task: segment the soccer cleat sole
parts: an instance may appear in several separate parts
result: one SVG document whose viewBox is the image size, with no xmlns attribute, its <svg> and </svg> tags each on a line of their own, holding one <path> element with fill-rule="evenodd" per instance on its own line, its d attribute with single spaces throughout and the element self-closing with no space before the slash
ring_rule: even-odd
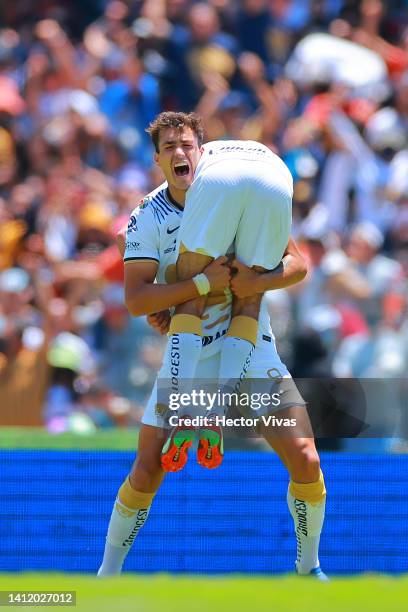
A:
<svg viewBox="0 0 408 612">
<path fill-rule="evenodd" d="M 217 427 L 212 428 L 202 429 L 200 432 L 198 449 L 197 450 L 197 460 L 200 465 L 208 469 L 214 469 L 220 466 L 223 460 L 223 436 L 221 428 Z"/>
<path fill-rule="evenodd" d="M 187 462 L 188 458 L 188 450 L 192 445 L 195 433 L 193 429 L 181 429 L 177 428 L 173 430 L 166 441 L 163 448 L 161 456 L 161 463 L 162 467 L 165 472 L 177 472 L 183 469 Z"/>
</svg>

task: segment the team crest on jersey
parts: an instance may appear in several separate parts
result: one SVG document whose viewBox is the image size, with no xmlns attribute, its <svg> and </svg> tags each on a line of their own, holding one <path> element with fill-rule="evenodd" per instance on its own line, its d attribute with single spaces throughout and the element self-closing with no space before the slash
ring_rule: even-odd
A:
<svg viewBox="0 0 408 612">
<path fill-rule="evenodd" d="M 135 215 L 131 215 L 130 219 L 129 220 L 127 228 L 128 230 L 132 230 L 136 229 L 137 225 L 137 219 Z"/>
<path fill-rule="evenodd" d="M 141 199 L 139 204 L 139 208 L 142 209 L 146 208 L 149 203 L 149 198 L 146 197 Z"/>
</svg>

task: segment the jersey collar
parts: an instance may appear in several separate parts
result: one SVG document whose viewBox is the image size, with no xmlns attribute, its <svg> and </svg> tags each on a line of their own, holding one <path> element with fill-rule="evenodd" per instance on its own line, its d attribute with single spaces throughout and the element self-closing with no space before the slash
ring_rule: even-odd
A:
<svg viewBox="0 0 408 612">
<path fill-rule="evenodd" d="M 168 187 L 166 189 L 166 196 L 170 203 L 177 209 L 182 212 L 183 212 L 184 208 L 180 206 L 181 205 L 177 203 L 171 195 L 171 194 Z"/>
</svg>

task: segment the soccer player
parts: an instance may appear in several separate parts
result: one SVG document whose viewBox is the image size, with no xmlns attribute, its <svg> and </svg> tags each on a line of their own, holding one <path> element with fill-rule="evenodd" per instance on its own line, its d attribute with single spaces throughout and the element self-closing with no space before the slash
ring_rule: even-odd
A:
<svg viewBox="0 0 408 612">
<path fill-rule="evenodd" d="M 123 246 L 125 265 L 125 299 L 129 310 L 134 316 L 149 315 L 151 323 L 163 332 L 167 330 L 169 308 L 197 297 L 199 290 L 194 279 L 176 280 L 177 236 L 182 219 L 187 187 L 194 177 L 191 171 L 189 180 L 180 180 L 174 169 L 175 165 L 186 158 L 199 161 L 201 153 L 202 131 L 200 120 L 193 114 L 167 113 L 158 116 L 150 129 L 157 151 L 155 158 L 168 180 L 150 193 L 132 213 Z M 157 403 L 157 387 L 155 387 L 143 416 L 137 457 L 128 477 L 119 489 L 109 524 L 103 561 L 98 573 L 102 576 L 120 573 L 125 558 L 136 536 L 146 520 L 154 497 L 165 475 L 161 462 L 162 447 L 168 436 L 169 426 L 161 405 Z M 312 574 L 321 579 L 325 578 L 318 561 L 318 548 L 324 517 L 326 493 L 318 456 L 312 436 L 281 436 L 262 425 L 260 432 L 281 458 L 291 477 L 287 498 L 289 510 L 294 520 L 297 548 L 296 571 L 300 574 Z M 218 378 L 222 339 L 230 325 L 230 295 L 220 290 L 231 282 L 231 289 L 239 296 L 262 295 L 265 291 L 288 286 L 304 278 L 307 270 L 294 241 L 290 240 L 278 270 L 259 275 L 244 264 L 237 264 L 238 273 L 230 280 L 224 257 L 214 260 L 204 270 L 211 289 L 202 318 L 203 323 L 202 350 L 196 371 L 197 378 Z M 284 388 L 281 407 L 284 415 L 307 424 L 308 419 L 304 404 L 285 366 L 278 356 L 265 302 L 261 306 L 256 345 L 247 378 L 268 378 L 277 374 L 288 383 Z M 171 152 L 164 152 L 165 147 L 171 147 Z"/>
</svg>

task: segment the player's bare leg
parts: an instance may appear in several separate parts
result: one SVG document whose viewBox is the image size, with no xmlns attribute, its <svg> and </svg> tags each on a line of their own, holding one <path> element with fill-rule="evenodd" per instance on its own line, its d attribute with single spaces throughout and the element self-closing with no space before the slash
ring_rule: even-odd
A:
<svg viewBox="0 0 408 612">
<path fill-rule="evenodd" d="M 164 357 L 173 364 L 171 370 L 172 392 L 187 393 L 192 390 L 192 383 L 201 354 L 202 342 L 202 328 L 201 317 L 205 307 L 206 297 L 204 296 L 184 303 L 177 306 L 171 321 L 169 332 L 168 354 Z M 183 417 L 188 417 L 188 408 L 183 412 L 179 412 L 178 424 L 170 431 L 162 449 L 161 464 L 164 470 L 168 472 L 175 472 L 181 470 L 186 464 L 188 457 L 188 451 L 192 444 L 195 436 L 194 428 L 183 423 Z M 199 253 L 184 252 L 179 255 L 177 266 L 177 272 L 178 280 L 186 280 L 200 274 L 213 258 Z"/>
<path fill-rule="evenodd" d="M 323 476 L 320 467 L 320 461 L 312 434 L 312 430 L 307 412 L 303 406 L 294 406 L 279 412 L 279 417 L 290 419 L 296 419 L 296 430 L 289 433 L 281 429 L 277 431 L 273 428 L 262 425 L 260 432 L 268 443 L 277 453 L 288 470 L 290 477 L 290 482 L 287 495 L 287 503 L 294 522 L 297 547 L 296 572 L 302 575 L 313 575 L 324 582 L 327 578 L 320 568 L 318 553 L 320 538 L 324 520 L 326 493 Z"/>
<path fill-rule="evenodd" d="M 142 425 L 139 436 L 138 453 L 129 475 L 118 491 L 112 512 L 108 529 L 103 560 L 97 576 L 117 575 L 121 573 L 123 563 L 138 533 L 146 521 L 154 497 L 161 484 L 164 474 L 160 460 L 163 443 L 167 435 L 167 430 L 146 425 Z"/>
</svg>

